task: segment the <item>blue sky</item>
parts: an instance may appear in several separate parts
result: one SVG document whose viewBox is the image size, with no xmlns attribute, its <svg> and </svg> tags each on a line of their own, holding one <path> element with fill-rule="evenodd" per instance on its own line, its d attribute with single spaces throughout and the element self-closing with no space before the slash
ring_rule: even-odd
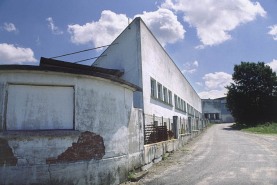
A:
<svg viewBox="0 0 277 185">
<path fill-rule="evenodd" d="M 193 1 L 187 0 L 136 0 L 132 1 L 122 0 L 113 1 L 109 0 L 94 1 L 82 0 L 78 1 L 72 0 L 50 0 L 46 1 L 28 0 L 0 0 L 0 64 L 19 64 L 38 65 L 41 57 L 51 57 L 108 44 L 128 25 L 128 18 L 133 19 L 137 16 L 141 17 L 160 42 L 194 88 L 201 98 L 215 98 L 222 97 L 227 90 L 223 87 L 230 83 L 234 65 L 244 61 L 254 62 L 263 61 L 277 71 L 277 0 L 254 1 L 250 0 L 197 0 Z M 72 62 L 99 56 L 104 50 L 98 50 L 61 58 L 60 60 Z M 94 60 L 83 63 L 88 65 L 92 64 Z"/>
</svg>

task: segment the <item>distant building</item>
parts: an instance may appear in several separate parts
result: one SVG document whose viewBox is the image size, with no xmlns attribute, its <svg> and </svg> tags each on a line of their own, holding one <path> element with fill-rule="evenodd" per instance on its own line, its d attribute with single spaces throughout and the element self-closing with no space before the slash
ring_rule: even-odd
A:
<svg viewBox="0 0 277 185">
<path fill-rule="evenodd" d="M 229 123 L 234 122 L 234 119 L 230 112 L 230 111 L 227 110 L 226 105 L 226 97 L 221 97 L 223 98 L 211 99 L 202 99 L 202 110 L 203 118 L 209 119 L 212 122 L 218 122 Z"/>
</svg>

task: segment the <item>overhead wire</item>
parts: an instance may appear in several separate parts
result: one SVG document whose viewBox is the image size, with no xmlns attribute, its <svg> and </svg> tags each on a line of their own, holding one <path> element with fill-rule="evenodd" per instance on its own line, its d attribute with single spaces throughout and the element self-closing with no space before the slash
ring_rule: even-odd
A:
<svg viewBox="0 0 277 185">
<path fill-rule="evenodd" d="M 93 50 L 98 49 L 105 47 L 106 47 L 117 44 L 119 43 L 112 43 L 114 44 L 106 45 L 94 48 L 83 50 L 71 53 L 58 56 L 52 57 L 50 58 L 53 59 L 66 56 L 75 54 L 79 53 Z M 78 63 L 89 60 L 101 57 L 108 56 L 106 55 L 102 55 L 104 56 L 100 56 L 87 59 L 75 62 L 73 63 Z"/>
</svg>

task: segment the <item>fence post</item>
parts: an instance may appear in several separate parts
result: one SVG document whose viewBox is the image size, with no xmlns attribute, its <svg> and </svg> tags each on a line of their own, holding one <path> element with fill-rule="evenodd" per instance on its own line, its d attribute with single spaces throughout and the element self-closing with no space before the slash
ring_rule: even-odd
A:
<svg viewBox="0 0 277 185">
<path fill-rule="evenodd" d="M 192 133 L 192 128 L 191 121 L 191 117 L 188 117 L 188 121 L 189 129 L 189 133 Z"/>
<path fill-rule="evenodd" d="M 178 116 L 173 116 L 173 120 L 174 134 L 174 138 L 177 139 L 178 139 L 179 135 L 178 128 Z"/>
</svg>

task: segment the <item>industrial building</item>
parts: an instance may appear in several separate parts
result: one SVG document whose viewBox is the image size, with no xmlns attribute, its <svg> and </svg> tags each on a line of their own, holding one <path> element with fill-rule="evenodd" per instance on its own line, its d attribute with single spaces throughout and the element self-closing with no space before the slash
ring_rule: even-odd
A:
<svg viewBox="0 0 277 185">
<path fill-rule="evenodd" d="M 152 124 L 153 122 L 153 117 L 163 117 L 163 122 L 161 120 L 156 124 L 165 124 L 170 126 L 168 120 L 174 116 L 177 116 L 182 119 L 186 119 L 189 117 L 199 120 L 202 114 L 201 99 L 182 73 L 140 17 L 137 17 L 113 42 L 114 45 L 108 47 L 93 64 L 93 66 L 111 69 L 124 70 L 124 74 L 120 78 L 129 82 L 142 88 L 142 92 L 134 92 L 134 106 L 142 109 L 145 116 L 145 125 Z"/>
<path fill-rule="evenodd" d="M 234 119 L 230 112 L 226 107 L 226 97 L 221 97 L 223 98 L 211 99 L 202 99 L 202 104 L 203 118 L 208 119 L 212 122 L 221 123 L 230 123 L 234 122 Z"/>
</svg>

